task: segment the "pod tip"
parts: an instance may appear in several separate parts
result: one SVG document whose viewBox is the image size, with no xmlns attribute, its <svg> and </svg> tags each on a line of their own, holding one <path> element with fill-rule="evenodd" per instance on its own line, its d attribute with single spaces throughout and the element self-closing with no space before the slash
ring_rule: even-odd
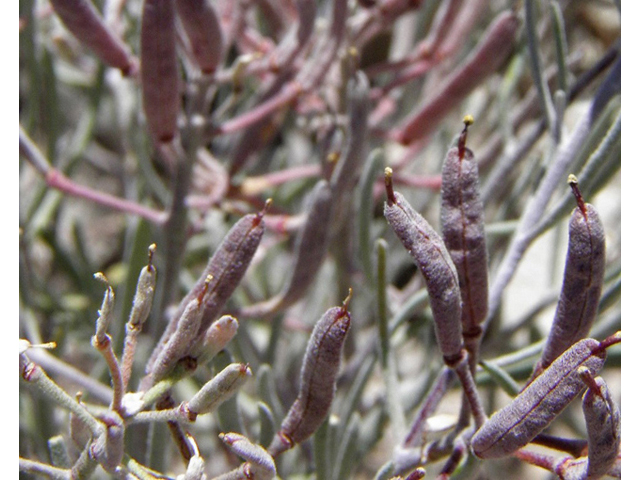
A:
<svg viewBox="0 0 640 480">
<path fill-rule="evenodd" d="M 392 179 L 393 171 L 390 167 L 386 167 L 384 172 L 385 174 L 385 186 L 387 195 L 388 203 L 396 203 L 396 199 L 395 194 L 393 190 L 393 183 Z"/>
</svg>

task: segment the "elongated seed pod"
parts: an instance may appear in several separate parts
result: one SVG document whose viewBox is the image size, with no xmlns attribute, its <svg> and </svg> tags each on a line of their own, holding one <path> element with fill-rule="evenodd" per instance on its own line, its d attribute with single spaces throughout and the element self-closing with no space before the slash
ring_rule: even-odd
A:
<svg viewBox="0 0 640 480">
<path fill-rule="evenodd" d="M 238 327 L 238 321 L 232 316 L 228 315 L 224 315 L 210 326 L 206 331 L 202 340 L 202 346 L 195 354 L 199 364 L 206 364 L 216 355 L 221 352 L 236 334 Z"/>
<path fill-rule="evenodd" d="M 214 410 L 222 403 L 230 398 L 252 375 L 251 370 L 247 364 L 234 363 L 229 365 L 203 386 L 196 394 L 186 405 L 186 409 L 190 417 L 191 416 L 208 413 Z"/>
<path fill-rule="evenodd" d="M 351 292 L 341 307 L 333 307 L 327 311 L 315 326 L 308 343 L 303 362 L 300 379 L 300 389 L 296 399 L 283 421 L 280 429 L 268 449 L 269 453 L 274 457 L 287 450 L 297 443 L 301 443 L 312 435 L 322 423 L 328 414 L 334 396 L 336 378 L 340 365 L 340 359 L 343 344 L 351 323 L 351 318 L 347 308 L 351 296 Z"/>
<path fill-rule="evenodd" d="M 471 150 L 465 147 L 466 130 L 472 119 L 465 118 L 465 130 L 460 137 L 459 145 L 452 148 L 447 153 L 442 172 L 442 187 L 441 220 L 443 241 L 457 270 L 462 302 L 462 312 L 461 316 L 463 336 L 467 338 L 480 336 L 481 330 L 480 325 L 486 317 L 488 306 L 488 275 L 487 252 L 485 240 L 483 206 L 480 199 L 478 167 Z"/>
<path fill-rule="evenodd" d="M 139 327 L 147 320 L 152 306 L 156 283 L 157 271 L 151 262 L 157 246 L 153 243 L 149 248 L 149 263 L 141 269 L 138 279 L 135 295 L 128 322 L 128 328 Z"/>
<path fill-rule="evenodd" d="M 469 53 L 464 62 L 442 82 L 443 87 L 431 96 L 425 105 L 421 106 L 397 131 L 392 132 L 392 136 L 402 143 L 407 144 L 424 137 L 431 133 L 445 115 L 472 91 L 479 84 L 502 65 L 510 53 L 515 43 L 519 22 L 517 15 L 511 11 L 506 11 L 498 15 L 488 28 L 486 33 L 473 51 Z"/>
<path fill-rule="evenodd" d="M 201 299 L 197 298 L 190 301 L 185 310 L 180 318 L 175 331 L 158 356 L 150 372 L 155 382 L 168 374 L 177 362 L 191 351 L 194 342 L 198 334 L 204 309 Z"/>
<path fill-rule="evenodd" d="M 209 262 L 203 273 L 190 292 L 185 296 L 151 356 L 147 366 L 147 372 L 155 361 L 162 348 L 169 340 L 175 331 L 181 315 L 188 303 L 202 291 L 208 276 L 212 276 L 204 300 L 205 305 L 199 331 L 200 340 L 204 337 L 206 331 L 212 323 L 219 315 L 222 309 L 240 282 L 254 255 L 264 232 L 264 211 L 254 214 L 249 214 L 240 219 L 227 234 Z M 269 201 L 264 209 L 268 208 Z"/>
<path fill-rule="evenodd" d="M 213 74 L 222 58 L 224 47 L 222 32 L 216 13 L 211 0 L 176 0 L 176 7 L 178 15 L 189 39 L 191 50 L 202 72 L 206 74 Z"/>
<path fill-rule="evenodd" d="M 619 409 L 614 401 L 604 380 L 600 377 L 594 378 L 589 371 L 581 371 L 580 373 L 589 388 L 584 394 L 582 406 L 587 428 L 589 446 L 588 455 L 587 480 L 592 480 L 600 478 L 609 472 L 614 465 L 620 451 L 621 435 L 621 418 Z"/>
<path fill-rule="evenodd" d="M 472 437 L 471 446 L 475 455 L 481 458 L 496 458 L 509 455 L 527 444 L 539 433 L 576 397 L 584 390 L 585 386 L 578 373 L 579 367 L 585 367 L 594 375 L 603 367 L 606 356 L 606 351 L 603 344 L 593 339 L 584 339 L 574 345 L 555 361 L 508 405 L 493 415 Z"/>
<path fill-rule="evenodd" d="M 273 478 L 276 474 L 276 466 L 273 458 L 263 447 L 252 442 L 244 436 L 236 433 L 221 433 L 219 436 L 224 443 L 236 454 L 245 460 L 250 464 L 251 471 L 255 477 L 264 478 Z"/>
<path fill-rule="evenodd" d="M 436 335 L 445 363 L 450 366 L 455 364 L 462 358 L 461 297 L 456 268 L 441 238 L 423 217 L 413 209 L 400 193 L 393 191 L 391 168 L 386 168 L 385 173 L 385 181 L 387 189 L 387 201 L 384 206 L 384 216 L 405 248 L 410 254 L 424 277 L 429 295 L 434 320 Z"/>
<path fill-rule="evenodd" d="M 96 333 L 94 339 L 99 344 L 106 341 L 107 331 L 113 315 L 115 300 L 115 295 L 111 286 L 107 284 L 107 289 L 104 295 L 103 302 L 99 311 L 99 316 L 96 322 Z M 106 282 L 106 279 L 102 273 L 97 273 L 96 278 L 99 274 Z"/>
<path fill-rule="evenodd" d="M 51 4 L 59 18 L 72 34 L 84 45 L 88 47 L 103 61 L 108 65 L 119 69 L 126 75 L 136 74 L 137 68 L 137 62 L 124 42 L 120 39 L 107 27 L 98 11 L 90 0 L 51 0 Z"/>
<path fill-rule="evenodd" d="M 577 181 L 574 176 L 569 177 L 579 205 L 573 212 L 569 226 L 569 242 L 561 293 L 549 336 L 540 361 L 536 369 L 536 374 L 548 367 L 559 355 L 576 342 L 588 335 L 596 316 L 604 278 L 605 262 L 605 237 L 604 228 L 598 214 L 592 205 L 584 203 L 577 187 Z"/>
<path fill-rule="evenodd" d="M 179 107 L 179 75 L 176 49 L 174 0 L 144 0 L 142 16 L 140 47 L 142 101 L 149 129 L 154 140 L 158 142 L 170 142 L 175 135 L 177 127 L 177 119 Z"/>
<path fill-rule="evenodd" d="M 296 240 L 294 262 L 291 274 L 281 293 L 271 299 L 246 308 L 241 311 L 243 316 L 256 317 L 268 316 L 279 310 L 287 307 L 302 298 L 320 270 L 328 248 L 330 225 L 334 202 L 333 190 L 327 181 L 321 179 L 310 193 L 305 222 Z"/>
</svg>

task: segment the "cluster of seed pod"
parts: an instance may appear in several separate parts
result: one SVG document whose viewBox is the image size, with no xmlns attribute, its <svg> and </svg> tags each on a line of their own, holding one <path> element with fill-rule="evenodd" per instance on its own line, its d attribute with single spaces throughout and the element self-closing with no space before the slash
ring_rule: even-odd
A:
<svg viewBox="0 0 640 480">
<path fill-rule="evenodd" d="M 619 452 L 620 415 L 602 379 L 593 378 L 604 365 L 607 347 L 620 341 L 619 333 L 601 342 L 586 338 L 595 319 L 604 277 L 604 229 L 595 208 L 583 201 L 575 176 L 571 175 L 568 181 L 578 202 L 569 226 L 569 243 L 562 289 L 551 331 L 543 353 L 526 388 L 507 406 L 486 420 L 469 367 L 475 370 L 487 307 L 488 277 L 483 215 L 479 192 L 478 170 L 471 151 L 466 146 L 467 129 L 474 119 L 465 116 L 465 126 L 456 145 L 447 152 L 442 175 L 442 239 L 419 213 L 414 210 L 401 194 L 393 190 L 391 168 L 385 171 L 387 198 L 384 214 L 396 235 L 413 258 L 426 283 L 430 300 L 436 336 L 445 364 L 458 372 L 468 404 L 476 420 L 475 435 L 467 440 L 469 449 L 479 458 L 496 458 L 514 454 L 534 440 L 572 400 L 588 387 L 584 400 L 584 411 L 589 433 L 588 460 L 565 461 L 561 467 L 546 467 L 569 478 L 599 478 L 613 468 Z"/>
</svg>

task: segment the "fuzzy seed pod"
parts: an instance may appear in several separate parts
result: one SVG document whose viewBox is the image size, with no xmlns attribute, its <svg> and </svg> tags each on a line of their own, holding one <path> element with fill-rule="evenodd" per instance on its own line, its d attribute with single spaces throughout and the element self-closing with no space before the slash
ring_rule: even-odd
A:
<svg viewBox="0 0 640 480">
<path fill-rule="evenodd" d="M 249 478 L 264 479 L 271 479 L 275 477 L 276 473 L 276 467 L 273 457 L 261 446 L 253 443 L 244 436 L 236 433 L 221 433 L 219 436 L 224 443 L 230 448 L 230 450 L 248 462 L 250 470 L 253 476 Z"/>
<path fill-rule="evenodd" d="M 223 37 L 219 21 L 211 0 L 176 0 L 176 9 L 189 40 L 194 57 L 203 73 L 208 74 L 213 74 L 222 58 L 224 47 Z"/>
<path fill-rule="evenodd" d="M 107 27 L 98 11 L 90 0 L 51 0 L 51 4 L 56 13 L 68 30 L 84 45 L 88 47 L 103 61 L 109 66 L 120 69 L 124 75 L 134 75 L 137 70 L 137 62 L 131 53 L 127 45 L 120 39 Z"/>
<path fill-rule="evenodd" d="M 426 281 L 435 325 L 436 336 L 446 364 L 452 367 L 462 359 L 461 296 L 456 268 L 441 238 L 423 217 L 413 209 L 400 193 L 393 191 L 391 169 L 387 168 L 384 173 L 388 199 L 384 207 L 384 215 L 405 248 L 411 255 Z"/>
<path fill-rule="evenodd" d="M 140 46 L 141 68 L 142 101 L 149 129 L 153 138 L 157 142 L 170 142 L 176 134 L 178 113 L 180 100 L 178 63 L 176 49 L 174 0 L 144 0 L 142 18 Z"/>
<path fill-rule="evenodd" d="M 472 151 L 465 147 L 464 143 L 467 127 L 465 126 L 459 145 L 452 148 L 447 153 L 442 172 L 442 189 L 441 222 L 444 242 L 457 271 L 462 300 L 462 330 L 465 337 L 477 337 L 481 332 L 480 325 L 486 317 L 488 306 L 488 275 L 487 252 L 485 239 L 483 206 L 480 199 L 478 167 Z"/>
<path fill-rule="evenodd" d="M 175 331 L 158 356 L 150 372 L 151 375 L 155 381 L 159 380 L 169 373 L 176 363 L 193 349 L 193 344 L 198 334 L 204 309 L 201 299 L 197 298 L 190 301 L 180 319 Z"/>
<path fill-rule="evenodd" d="M 107 330 L 112 318 L 115 301 L 115 297 L 114 292 L 111 286 L 107 284 L 107 289 L 104 295 L 103 302 L 99 311 L 99 316 L 96 322 L 96 333 L 94 339 L 95 343 L 101 344 L 107 340 Z M 101 276 L 106 282 L 106 279 L 103 274 L 99 273 L 95 277 Z"/>
<path fill-rule="evenodd" d="M 560 355 L 573 344 L 588 335 L 596 316 L 604 278 L 605 262 L 605 237 L 604 228 L 598 214 L 592 205 L 584 203 L 577 187 L 577 181 L 574 176 L 570 176 L 570 183 L 574 189 L 578 204 L 571 217 L 569 228 L 569 242 L 562 288 L 552 327 L 540 361 L 536 368 L 536 374 L 545 369 Z"/>
<path fill-rule="evenodd" d="M 593 339 L 584 339 L 574 345 L 555 361 L 508 405 L 493 415 L 472 437 L 471 446 L 475 455 L 481 458 L 497 458 L 509 455 L 527 444 L 539 433 L 550 424 L 555 417 L 576 397 L 584 390 L 585 386 L 578 373 L 579 367 L 585 367 L 592 374 L 596 374 L 604 365 L 606 354 L 603 344 Z"/>
<path fill-rule="evenodd" d="M 203 273 L 190 292 L 185 296 L 151 356 L 147 366 L 147 372 L 151 369 L 160 353 L 175 331 L 179 320 L 189 302 L 198 296 L 204 287 L 208 277 L 212 276 L 208 288 L 203 300 L 204 304 L 204 309 L 198 334 L 199 340 L 202 340 L 208 328 L 219 315 L 225 304 L 231 296 L 243 277 L 256 251 L 264 232 L 264 211 L 257 214 L 249 214 L 240 219 L 227 234 L 209 262 Z M 268 200 L 266 208 L 271 204 Z"/>
<path fill-rule="evenodd" d="M 282 423 L 281 428 L 274 438 L 268 450 L 271 455 L 275 457 L 295 444 L 303 442 L 313 434 L 322 423 L 328 414 L 336 388 L 335 383 L 340 364 L 341 353 L 345 338 L 350 326 L 351 318 L 347 308 L 351 296 L 351 292 L 342 306 L 329 309 L 318 322 L 314 328 L 308 343 L 303 362 L 300 379 L 300 389 L 297 397 Z"/>
<path fill-rule="evenodd" d="M 588 454 L 587 480 L 592 480 L 600 478 L 609 472 L 614 465 L 620 451 L 621 437 L 621 418 L 619 408 L 613 400 L 605 381 L 600 377 L 594 378 L 589 371 L 587 370 L 579 372 L 589 387 L 583 397 L 582 407 L 587 426 L 588 439 L 589 443 Z"/>
<path fill-rule="evenodd" d="M 138 279 L 135 296 L 133 302 L 128 323 L 129 328 L 139 327 L 147 320 L 152 306 L 157 274 L 156 268 L 152 265 L 151 260 L 156 248 L 156 244 L 152 244 L 149 248 L 149 263 L 141 269 Z"/>
<path fill-rule="evenodd" d="M 229 365 L 203 386 L 199 391 L 186 405 L 187 412 L 190 416 L 204 414 L 208 413 L 214 410 L 222 403 L 229 399 L 252 375 L 251 369 L 245 364 L 235 363 Z"/>
</svg>

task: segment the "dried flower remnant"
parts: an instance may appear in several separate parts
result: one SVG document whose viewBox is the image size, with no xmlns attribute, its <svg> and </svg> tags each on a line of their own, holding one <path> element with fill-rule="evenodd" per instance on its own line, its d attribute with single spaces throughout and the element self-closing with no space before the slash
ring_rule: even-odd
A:
<svg viewBox="0 0 640 480">
<path fill-rule="evenodd" d="M 476 432 L 471 441 L 471 447 L 475 455 L 481 458 L 496 458 L 509 455 L 527 444 L 539 433 L 577 396 L 584 390 L 585 386 L 578 372 L 579 367 L 585 367 L 593 374 L 597 373 L 604 365 L 607 347 L 620 341 L 620 335 L 617 334 L 601 342 L 591 339 L 584 339 L 574 345 L 555 361 L 508 405 L 496 413 Z"/>
<path fill-rule="evenodd" d="M 339 369 L 342 347 L 351 323 L 351 316 L 347 309 L 352 294 L 351 290 L 341 306 L 329 309 L 318 322 L 315 326 L 307 345 L 300 377 L 300 389 L 296 399 L 282 423 L 281 427 L 268 449 L 269 453 L 274 457 L 309 438 L 320 426 L 329 412 L 336 388 L 335 381 Z"/>
<path fill-rule="evenodd" d="M 597 212 L 593 206 L 584 202 L 575 176 L 570 175 L 568 182 L 574 193 L 578 205 L 572 215 L 569 226 L 569 242 L 562 288 L 551 330 L 540 361 L 534 372 L 534 377 L 550 365 L 559 355 L 579 340 L 587 336 L 596 317 L 604 278 L 605 262 L 605 237 L 604 228 Z"/>
<path fill-rule="evenodd" d="M 132 55 L 126 44 L 109 29 L 93 4 L 90 0 L 51 0 L 51 4 L 58 16 L 73 35 L 84 45 L 90 48 L 103 61 L 108 65 L 121 70 L 123 74 L 133 76 L 138 72 L 137 60 Z"/>
<path fill-rule="evenodd" d="M 187 35 L 189 39 L 191 50 L 202 72 L 206 74 L 213 74 L 221 60 L 224 50 L 224 43 L 221 28 L 211 0 L 176 0 L 176 10 Z"/>
<path fill-rule="evenodd" d="M 461 297 L 456 268 L 441 238 L 423 217 L 413 209 L 400 193 L 393 191 L 391 168 L 385 168 L 385 182 L 387 193 L 387 201 L 384 207 L 384 214 L 395 233 L 414 260 L 425 280 L 431 303 L 437 339 L 445 362 L 449 366 L 457 364 L 462 359 L 462 331 L 460 322 L 461 314 Z"/>
<path fill-rule="evenodd" d="M 180 104 L 179 75 L 175 36 L 175 9 L 173 0 L 144 0 L 142 16 L 140 47 L 142 101 L 149 129 L 154 140 L 159 143 L 172 141 L 176 133 L 178 112 Z"/>
<path fill-rule="evenodd" d="M 458 145 L 451 148 L 447 153 L 442 172 L 442 197 L 441 210 L 442 238 L 457 270 L 462 302 L 461 322 L 465 348 L 470 352 L 472 368 L 474 370 L 479 340 L 482 332 L 481 324 L 486 316 L 488 308 L 488 275 L 487 252 L 485 239 L 483 206 L 480 199 L 478 167 L 472 151 L 466 147 L 467 127 L 473 123 L 472 116 L 466 116 L 464 120 L 465 126 L 459 138 Z"/>
</svg>

